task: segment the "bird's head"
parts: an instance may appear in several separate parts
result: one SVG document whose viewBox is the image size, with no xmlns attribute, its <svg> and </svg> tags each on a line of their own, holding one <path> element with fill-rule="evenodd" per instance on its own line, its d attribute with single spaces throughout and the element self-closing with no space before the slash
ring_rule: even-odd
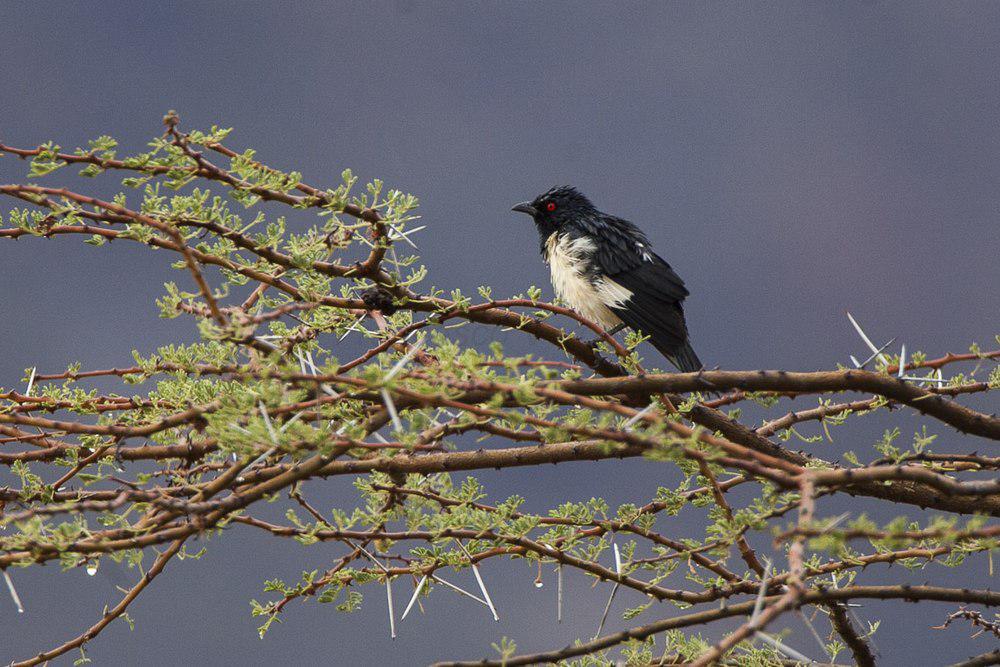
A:
<svg viewBox="0 0 1000 667">
<path fill-rule="evenodd" d="M 587 198 L 573 187 L 562 186 L 551 189 L 532 200 L 520 203 L 514 206 L 511 210 L 531 215 L 540 232 L 551 232 L 556 230 L 566 223 L 596 212 L 595 208 Z"/>
</svg>

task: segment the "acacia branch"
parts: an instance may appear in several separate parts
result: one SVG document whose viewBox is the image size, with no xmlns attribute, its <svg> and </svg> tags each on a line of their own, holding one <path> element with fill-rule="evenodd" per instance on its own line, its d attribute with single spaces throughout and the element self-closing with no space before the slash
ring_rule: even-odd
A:
<svg viewBox="0 0 1000 667">
<path fill-rule="evenodd" d="M 599 326 L 561 305 L 520 297 L 500 299 L 481 289 L 483 301 L 416 290 L 420 272 L 404 275 L 413 258 L 398 261 L 393 244 L 404 239 L 413 199 L 372 183 L 364 196 L 350 199 L 350 176 L 337 189 L 316 188 L 218 143 L 220 136 L 181 132 L 173 112 L 151 152 L 120 160 L 109 150 L 61 154 L 50 146 L 16 150 L 0 143 L 0 151 L 33 161 L 33 175 L 67 164 L 133 173 L 133 184 L 163 178 L 168 186 L 222 187 L 240 205 L 266 201 L 320 214 L 321 222 L 303 234 L 285 235 L 279 225 L 249 231 L 272 216 L 270 207 L 247 226 L 220 198 L 139 196 L 141 205 L 41 185 L 0 184 L 0 194 L 27 203 L 0 237 L 92 235 L 96 244 L 125 239 L 179 255 L 198 292 L 169 296 L 170 311 L 199 322 L 203 345 L 161 350 L 161 358 L 113 369 L 34 374 L 27 390 L 0 393 L 0 463 L 17 473 L 19 487 L 0 487 L 0 551 L 0 567 L 60 560 L 71 565 L 111 553 L 169 545 L 162 558 L 194 534 L 245 525 L 280 539 L 347 544 L 346 554 L 314 569 L 323 574 L 281 588 L 277 599 L 255 610 L 272 621 L 292 600 L 322 594 L 329 599 L 356 585 L 388 585 L 390 577 L 432 577 L 443 567 L 468 567 L 499 558 L 552 563 L 660 600 L 729 606 L 692 612 L 555 652 L 515 657 L 509 664 L 561 659 L 600 651 L 663 629 L 693 627 L 730 617 L 748 616 L 694 664 L 726 663 L 757 631 L 804 604 L 824 604 L 859 664 L 870 664 L 870 650 L 843 614 L 847 600 L 866 597 L 996 604 L 995 593 L 903 586 L 828 588 L 822 577 L 851 577 L 858 568 L 902 562 L 909 565 L 996 549 L 997 528 L 974 517 L 964 529 L 936 520 L 927 528 L 872 527 L 861 520 L 840 530 L 816 514 L 815 497 L 844 493 L 960 513 L 1000 515 L 1000 480 L 984 473 L 1000 468 L 997 457 L 958 449 L 930 451 L 917 439 L 910 451 L 885 450 L 847 467 L 781 445 L 769 437 L 810 419 L 834 426 L 854 413 L 902 405 L 963 433 L 1000 441 L 1000 418 L 961 405 L 962 396 L 994 394 L 996 368 L 986 382 L 976 375 L 1000 350 L 946 355 L 905 365 L 910 371 L 976 362 L 970 373 L 955 374 L 952 382 L 896 378 L 899 369 L 818 371 L 712 371 L 684 374 L 646 373 L 632 353 Z M 518 511 L 515 503 L 486 503 L 473 481 L 459 489 L 448 473 L 581 461 L 604 462 L 641 456 L 681 474 L 683 482 L 646 503 L 612 509 L 598 502 L 564 505 L 540 516 Z M 360 475 L 361 513 L 327 514 L 305 487 Z M 529 357 L 513 358 L 468 346 L 448 331 L 463 324 L 490 340 L 503 329 L 537 344 Z M 282 526 L 252 516 L 252 507 L 277 496 L 309 516 Z M 750 540 L 752 534 L 778 536 L 770 547 L 778 552 L 790 541 L 786 571 L 766 572 Z M 703 538 L 675 535 L 669 516 L 691 506 L 707 520 Z M 612 532 L 629 535 L 628 561 L 613 569 L 599 562 Z M 767 414 L 759 429 L 717 409 L 753 401 Z M 106 618 L 75 639 L 24 664 L 35 664 L 93 639 L 112 619 Z M 860 554 L 847 545 L 856 537 L 917 546 Z M 818 395 L 820 406 L 771 416 L 773 403 Z M 619 360 L 607 361 L 568 328 L 603 339 Z M 328 352 L 354 331 L 361 348 L 344 362 Z M 93 378 L 122 379 L 122 395 L 76 384 Z M 737 510 L 726 491 L 738 485 L 754 498 Z M 685 561 L 690 575 L 683 589 L 665 583 Z M 149 582 L 144 578 L 113 612 L 117 617 Z M 726 568 L 736 552 L 756 578 Z M 829 553 L 828 560 L 807 558 L 806 542 Z M 800 517 L 791 531 L 779 520 L 796 507 Z M 861 400 L 832 403 L 840 392 L 863 392 Z M 143 460 L 140 473 L 119 466 Z M 729 392 L 706 402 L 700 392 Z M 758 592 L 764 608 L 751 614 Z M 700 497 L 720 508 L 706 512 Z M 34 381 L 52 383 L 31 392 Z"/>
<path fill-rule="evenodd" d="M 876 663 L 874 656 L 868 644 L 853 625 L 848 615 L 848 608 L 842 603 L 838 602 L 827 605 L 830 615 L 831 623 L 835 632 L 842 638 L 851 652 L 858 667 L 875 667 Z"/>
<path fill-rule="evenodd" d="M 74 649 L 82 646 L 95 637 L 107 626 L 113 621 L 125 613 L 127 608 L 164 568 L 169 561 L 178 553 L 184 544 L 185 538 L 175 541 L 163 552 L 156 558 L 153 564 L 133 587 L 126 594 L 118 604 L 106 611 L 100 620 L 80 635 L 51 650 L 44 651 L 29 659 L 11 663 L 11 667 L 32 667 L 49 661 Z"/>
</svg>

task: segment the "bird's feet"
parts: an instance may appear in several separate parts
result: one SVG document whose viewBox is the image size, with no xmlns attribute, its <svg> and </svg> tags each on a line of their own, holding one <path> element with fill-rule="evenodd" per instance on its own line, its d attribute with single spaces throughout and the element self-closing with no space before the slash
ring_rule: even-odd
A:
<svg viewBox="0 0 1000 667">
<path fill-rule="evenodd" d="M 595 356 L 599 356 L 598 345 L 603 342 L 608 342 L 602 337 L 595 337 L 595 338 L 583 341 L 585 345 L 591 348 L 595 355 Z M 620 324 L 606 331 L 607 335 L 612 338 L 626 327 L 624 324 Z"/>
<path fill-rule="evenodd" d="M 719 366 L 715 366 L 714 368 L 708 369 L 703 368 L 697 372 L 697 378 L 702 386 L 699 390 L 702 394 L 711 399 L 716 399 L 724 397 L 724 391 L 716 385 L 704 377 L 704 372 L 719 370 Z"/>
<path fill-rule="evenodd" d="M 607 340 L 602 337 L 596 337 L 582 341 L 585 345 L 591 349 L 595 356 L 601 356 L 600 345 L 603 343 L 607 345 L 608 344 Z"/>
<path fill-rule="evenodd" d="M 600 365 L 609 364 L 610 360 L 601 352 L 599 346 L 601 339 L 596 338 L 584 342 L 591 350 L 597 364 Z"/>
<path fill-rule="evenodd" d="M 604 372 L 621 373 L 621 367 L 613 360 L 602 353 L 600 349 L 600 343 L 605 342 L 603 338 L 594 338 L 588 340 L 582 341 L 591 351 L 594 358 L 593 368 L 599 372 Z"/>
</svg>

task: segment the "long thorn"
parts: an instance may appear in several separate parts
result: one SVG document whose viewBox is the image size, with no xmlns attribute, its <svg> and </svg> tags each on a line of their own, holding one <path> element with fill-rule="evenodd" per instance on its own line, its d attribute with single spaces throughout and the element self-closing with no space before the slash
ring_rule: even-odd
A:
<svg viewBox="0 0 1000 667">
<path fill-rule="evenodd" d="M 559 563 L 557 567 L 557 622 L 562 623 L 563 599 L 563 578 L 562 563 Z"/>
<path fill-rule="evenodd" d="M 5 568 L 2 572 L 11 597 L 12 598 L 19 613 L 24 613 L 24 609 L 23 605 L 11 578 L 6 569 Z"/>
<path fill-rule="evenodd" d="M 277 452 L 279 448 L 276 445 L 263 453 L 248 465 L 247 469 L 249 470 L 255 467 L 264 461 L 273 454 Z"/>
<path fill-rule="evenodd" d="M 620 586 L 620 582 L 616 581 L 613 587 L 605 608 L 597 631 L 594 637 L 595 639 L 600 636 L 607 619 L 614 598 Z M 613 549 L 616 574 L 620 576 L 622 572 L 620 552 L 617 543 L 613 542 Z"/>
<path fill-rule="evenodd" d="M 255 338 L 259 343 L 268 348 L 272 350 L 277 350 L 278 347 L 263 338 L 265 337 L 257 336 Z"/>
<path fill-rule="evenodd" d="M 387 599 L 390 630 L 390 635 L 391 639 L 396 639 L 396 633 L 392 592 L 391 583 L 391 577 L 387 576 L 385 585 L 386 589 Z"/>
<path fill-rule="evenodd" d="M 655 402 L 650 404 L 638 412 L 627 420 L 624 425 L 626 431 L 637 422 L 641 419 L 653 409 L 655 408 Z"/>
<path fill-rule="evenodd" d="M 758 639 L 762 640 L 769 644 L 782 653 L 793 660 L 808 664 L 813 664 L 817 661 L 811 659 L 789 647 L 777 639 L 761 631 L 757 631 L 755 635 Z"/>
<path fill-rule="evenodd" d="M 822 652 L 827 655 L 828 658 L 832 658 L 825 644 L 813 624 L 802 610 L 798 608 L 797 613 L 803 622 L 807 627 L 819 646 Z"/>
<path fill-rule="evenodd" d="M 862 362 L 860 364 L 856 364 L 858 368 L 863 368 L 869 363 L 882 353 L 886 349 L 895 342 L 896 338 L 894 336 L 876 351 L 876 352 L 872 354 Z"/>
<path fill-rule="evenodd" d="M 761 578 L 761 584 L 752 614 L 750 620 L 752 624 L 762 611 L 769 577 L 772 565 L 771 561 L 764 559 L 765 563 L 765 570 L 763 575 Z"/>
<path fill-rule="evenodd" d="M 389 572 L 388 568 L 379 561 L 363 546 L 353 544 L 350 540 L 344 539 L 344 541 L 350 546 L 360 551 L 372 562 L 386 574 Z"/>
<path fill-rule="evenodd" d="M 620 582 L 615 582 L 607 602 L 598 628 L 593 638 L 594 640 L 600 636 L 608 616 L 614 598 L 620 586 Z"/>
<path fill-rule="evenodd" d="M 279 428 L 278 432 L 282 433 L 291 425 L 300 418 L 304 411 L 304 410 L 295 414 L 292 418 L 287 421 Z"/>
<path fill-rule="evenodd" d="M 487 601 L 443 579 L 436 575 L 428 575 L 432 580 L 445 586 L 486 606 L 490 606 Z"/>
<path fill-rule="evenodd" d="M 277 434 L 274 428 L 268 413 L 266 407 L 261 400 L 259 403 L 259 409 L 271 440 L 273 444 L 277 445 L 278 441 Z"/>
<path fill-rule="evenodd" d="M 391 240 L 403 240 L 414 248 L 419 250 L 418 246 L 409 239 L 409 235 L 422 230 L 426 228 L 426 224 L 412 229 L 404 233 L 399 229 L 395 227 L 392 227 L 394 234 L 389 235 Z"/>
<path fill-rule="evenodd" d="M 358 326 L 364 319 L 368 315 L 363 314 L 348 327 L 342 335 L 338 337 L 338 341 L 342 341 L 353 331 L 359 331 Z"/>
<path fill-rule="evenodd" d="M 300 360 L 303 366 L 303 373 L 308 373 L 312 375 L 319 375 L 319 371 L 315 364 L 311 351 L 306 351 L 304 358 L 297 350 L 296 353 L 300 355 Z M 338 396 L 329 385 L 325 383 L 320 383 L 320 390 L 332 397 L 336 398 Z M 309 370 L 307 371 L 305 367 L 308 364 Z"/>
<path fill-rule="evenodd" d="M 423 341 L 422 339 L 411 346 L 410 350 L 394 365 L 386 375 L 384 379 L 386 381 L 391 380 L 399 371 L 403 369 L 408 362 L 423 348 Z"/>
<path fill-rule="evenodd" d="M 410 599 L 401 617 L 401 621 L 405 619 L 415 603 L 428 577 L 427 575 L 424 575 L 418 582 Z"/>
<path fill-rule="evenodd" d="M 872 352 L 881 359 L 884 363 L 888 364 L 888 362 L 868 337 L 850 312 L 848 310 L 847 315 L 850 321 L 862 339 L 869 347 Z"/>
<path fill-rule="evenodd" d="M 380 391 L 383 402 L 393 423 L 395 431 L 401 433 L 403 432 L 403 426 L 397 412 L 396 407 L 388 391 L 384 387 Z"/>
<path fill-rule="evenodd" d="M 469 559 L 476 579 L 485 600 L 492 614 L 495 621 L 499 622 L 499 617 L 487 590 L 482 578 L 477 564 L 473 562 L 472 557 L 466 548 L 460 541 L 456 540 L 462 550 Z"/>
</svg>

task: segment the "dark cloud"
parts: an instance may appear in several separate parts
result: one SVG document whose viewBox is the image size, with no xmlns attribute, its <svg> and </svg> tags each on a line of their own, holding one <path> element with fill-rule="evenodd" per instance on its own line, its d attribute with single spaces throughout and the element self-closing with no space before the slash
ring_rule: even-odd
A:
<svg viewBox="0 0 1000 667">
<path fill-rule="evenodd" d="M 996 217 L 1000 208 L 999 88 L 1000 6 L 985 3 L 843 2 L 720 5 L 715 3 L 303 3 L 36 3 L 4 6 L 0 59 L 3 105 L 0 139 L 23 146 L 52 138 L 69 147 L 108 132 L 133 149 L 157 132 L 163 112 L 175 107 L 187 126 L 235 125 L 234 144 L 254 146 L 266 162 L 302 171 L 311 183 L 334 183 L 344 166 L 420 196 L 427 229 L 419 235 L 431 283 L 466 288 L 490 282 L 498 295 L 548 283 L 532 229 L 508 207 L 556 183 L 574 183 L 603 208 L 639 222 L 690 285 L 689 318 L 700 356 L 712 366 L 824 368 L 862 351 L 843 314 L 849 308 L 879 337 L 902 336 L 910 348 L 943 353 L 993 339 L 1000 302 Z M 136 629 L 117 621 L 89 651 L 98 664 L 260 664 L 317 658 L 336 663 L 416 664 L 444 657 L 479 657 L 503 634 L 516 638 L 523 650 L 561 645 L 595 630 L 605 595 L 575 578 L 565 625 L 555 627 L 552 585 L 536 591 L 526 565 L 485 569 L 504 621 L 498 625 L 465 600 L 436 593 L 425 615 L 406 620 L 396 643 L 388 641 L 383 600 L 371 594 L 358 614 L 348 618 L 313 603 L 292 606 L 282 624 L 260 643 L 246 603 L 270 576 L 290 577 L 330 562 L 331 547 L 295 548 L 238 532 L 211 544 L 204 560 L 174 563 L 132 609 Z M 128 363 L 130 351 L 194 336 L 188 322 L 159 320 L 152 302 L 171 273 L 167 258 L 124 246 L 96 249 L 65 239 L 0 244 L 3 278 L 0 377 L 10 387 L 28 365 L 56 369 L 76 359 L 93 368 Z M 18 617 L 0 597 L 0 658 L 23 657 L 75 634 L 94 621 L 132 575 L 107 565 L 92 579 L 77 571 L 58 577 L 54 567 L 15 572 L 30 613 Z M 498 496 L 522 492 L 535 508 L 602 493 L 618 502 L 643 500 L 672 473 L 635 462 L 483 475 Z M 927 636 L 944 615 L 905 621 L 912 607 L 870 604 L 867 618 L 885 618 L 878 645 L 893 664 L 936 664 L 964 657 L 967 647 Z M 827 447 L 861 450 L 881 433 L 874 421 Z M 8 158 L 0 161 L 0 181 L 19 180 L 25 166 Z M 351 492 L 343 479 L 319 491 L 344 500 Z M 802 650 L 817 651 L 801 628 L 793 641 Z"/>
</svg>

